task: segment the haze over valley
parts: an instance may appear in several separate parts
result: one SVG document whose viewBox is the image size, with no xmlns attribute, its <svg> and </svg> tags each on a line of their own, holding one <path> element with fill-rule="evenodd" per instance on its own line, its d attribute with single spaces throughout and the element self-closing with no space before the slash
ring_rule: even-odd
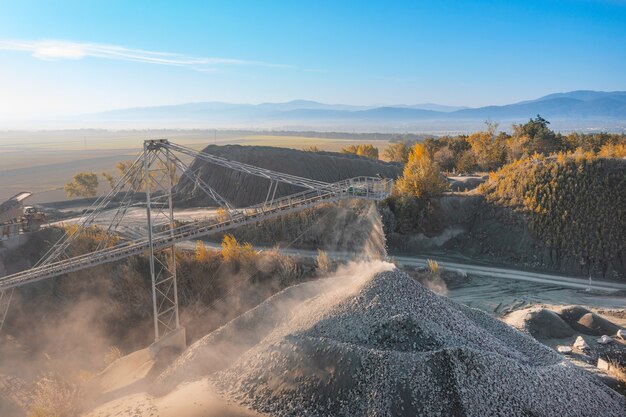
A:
<svg viewBox="0 0 626 417">
<path fill-rule="evenodd" d="M 363 106 L 343 104 L 328 104 L 307 100 L 295 100 L 281 103 L 239 104 L 220 102 L 202 102 L 173 105 L 140 107 L 111 110 L 99 113 L 63 116 L 48 120 L 4 121 L 5 126 L 25 129 L 94 128 L 117 129 L 175 128 L 180 129 L 208 129 L 310 130 L 358 132 L 411 132 L 435 134 L 467 133 L 480 128 L 486 120 L 497 122 L 507 129 L 512 123 L 523 122 L 539 113 L 550 119 L 554 128 L 563 131 L 602 131 L 621 132 L 626 130 L 626 91 L 607 92 L 582 90 L 563 93 L 554 93 L 535 99 L 499 106 L 495 105 L 473 108 L 431 104 Z"/>
</svg>

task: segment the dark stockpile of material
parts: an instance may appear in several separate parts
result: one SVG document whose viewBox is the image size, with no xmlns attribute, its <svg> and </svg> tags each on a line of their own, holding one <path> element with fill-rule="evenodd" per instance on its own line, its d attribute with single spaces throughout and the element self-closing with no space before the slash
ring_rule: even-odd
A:
<svg viewBox="0 0 626 417">
<path fill-rule="evenodd" d="M 334 182 L 359 176 L 374 176 L 379 175 L 389 178 L 395 178 L 401 174 L 402 167 L 398 165 L 354 156 L 328 152 L 308 152 L 291 149 L 274 147 L 229 145 L 223 146 L 209 145 L 203 151 L 214 155 L 283 173 L 326 182 Z M 209 164 L 203 161 L 195 160 L 190 167 L 193 171 L 199 168 L 199 176 L 209 185 L 233 205 L 241 207 L 263 202 L 266 199 L 269 187 L 269 180 L 248 174 Z M 216 205 L 205 193 L 196 189 L 194 184 L 184 175 L 178 186 L 178 198 L 181 204 L 189 206 L 199 206 Z M 279 197 L 302 191 L 302 188 L 279 183 L 275 197 Z"/>
</svg>

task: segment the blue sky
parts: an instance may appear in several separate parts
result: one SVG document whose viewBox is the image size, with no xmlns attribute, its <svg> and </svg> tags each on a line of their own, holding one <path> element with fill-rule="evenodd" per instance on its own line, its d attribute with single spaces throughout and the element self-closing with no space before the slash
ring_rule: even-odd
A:
<svg viewBox="0 0 626 417">
<path fill-rule="evenodd" d="M 0 114 L 0 118 L 42 117 L 126 107 L 202 101 L 258 102 L 309 99 L 332 103 L 363 104 L 435 103 L 474 106 L 510 103 L 554 92 L 581 89 L 626 90 L 626 0 L 510 1 L 276 1 L 93 1 L 0 0 Z"/>
</svg>

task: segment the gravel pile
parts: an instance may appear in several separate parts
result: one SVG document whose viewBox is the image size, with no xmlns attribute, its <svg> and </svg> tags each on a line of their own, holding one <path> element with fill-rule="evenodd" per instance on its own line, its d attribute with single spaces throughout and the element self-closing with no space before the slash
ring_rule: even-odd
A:
<svg viewBox="0 0 626 417">
<path fill-rule="evenodd" d="M 266 146 L 210 145 L 202 150 L 213 155 L 283 173 L 326 182 L 335 182 L 345 179 L 361 176 L 372 176 L 381 175 L 387 178 L 397 178 L 402 172 L 402 165 L 333 152 L 308 152 L 299 150 Z M 211 187 L 234 206 L 243 207 L 265 201 L 270 183 L 267 179 L 209 164 L 196 158 L 189 168 L 196 173 Z M 200 190 L 195 182 L 183 175 L 177 186 L 177 197 L 180 203 L 189 207 L 196 207 L 216 204 L 206 193 Z M 277 188 L 275 196 L 277 198 L 302 191 L 301 187 L 280 183 Z"/>
<path fill-rule="evenodd" d="M 331 286 L 327 280 L 323 291 L 312 292 L 310 282 L 305 289 L 313 296 L 288 309 L 288 313 L 279 314 L 278 304 L 287 302 L 280 297 L 293 297 L 298 287 L 292 288 L 222 328 L 216 334 L 235 334 L 237 328 L 254 333 L 253 322 L 263 323 L 261 334 L 256 334 L 248 348 L 231 357 L 223 357 L 218 370 L 207 376 L 219 392 L 231 401 L 269 415 L 346 416 L 405 416 L 428 415 L 453 416 L 625 416 L 626 400 L 583 371 L 566 362 L 555 352 L 526 335 L 479 311 L 465 307 L 429 291 L 406 275 L 381 263 L 373 274 L 359 268 L 358 278 L 337 278 Z M 208 357 L 205 353 L 223 346 L 224 339 L 210 334 L 188 350 L 187 354 L 163 375 L 162 382 L 178 383 L 189 370 L 199 368 Z M 276 323 L 271 327 L 262 316 L 269 313 Z"/>
</svg>

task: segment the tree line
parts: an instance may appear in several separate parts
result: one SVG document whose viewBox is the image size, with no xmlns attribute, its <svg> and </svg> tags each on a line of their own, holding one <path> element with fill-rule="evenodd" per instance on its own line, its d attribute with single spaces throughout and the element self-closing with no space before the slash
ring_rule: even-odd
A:
<svg viewBox="0 0 626 417">
<path fill-rule="evenodd" d="M 626 155 L 626 134 L 594 133 L 590 134 L 578 133 L 564 134 L 552 131 L 549 127 L 550 122 L 539 115 L 523 124 L 513 124 L 511 134 L 498 130 L 498 123 L 487 122 L 484 130 L 467 135 L 432 137 L 424 139 L 423 143 L 433 160 L 443 172 L 454 173 L 487 172 L 495 170 L 509 163 L 535 154 L 548 155 L 560 152 L 572 152 L 578 149 L 587 152 L 601 153 L 609 157 L 622 157 Z M 392 162 L 407 163 L 410 152 L 415 142 L 401 140 L 387 146 L 382 153 L 383 159 Z M 352 145 L 342 150 L 343 153 L 350 153 L 374 159 L 379 159 L 379 150 L 371 145 Z"/>
<path fill-rule="evenodd" d="M 415 135 L 395 135 L 393 141 L 381 153 L 378 148 L 370 144 L 353 144 L 342 149 L 341 153 L 352 154 L 375 160 L 381 159 L 406 165 L 404 170 L 412 177 L 423 176 L 421 180 L 410 180 L 405 174 L 400 182 L 405 191 L 410 190 L 417 197 L 443 189 L 440 181 L 434 180 L 440 176 L 435 171 L 455 174 L 494 171 L 509 163 L 535 155 L 549 155 L 561 152 L 590 152 L 607 157 L 626 157 L 626 134 L 595 133 L 591 134 L 571 133 L 566 135 L 552 131 L 549 127 L 550 122 L 538 115 L 523 124 L 513 124 L 511 134 L 498 130 L 498 124 L 487 122 L 484 130 L 467 135 L 447 136 L 426 138 L 421 142 L 414 141 Z M 64 187 L 68 197 L 94 197 L 97 193 L 101 179 L 112 188 L 120 177 L 124 176 L 130 168 L 131 161 L 121 161 L 116 166 L 119 177 L 103 172 L 99 175 L 93 172 L 84 172 L 76 174 Z M 130 186 L 139 191 L 145 188 L 145 181 L 142 175 L 138 175 L 136 181 Z M 320 152 L 319 148 L 312 146 L 304 150 L 311 152 Z M 411 166 L 410 173 L 406 171 L 406 166 Z M 433 190 L 425 188 L 433 186 Z M 411 153 L 415 154 L 411 160 Z M 420 191 L 424 187 L 425 192 Z"/>
<path fill-rule="evenodd" d="M 485 132 L 478 132 L 466 137 L 448 137 L 425 141 L 410 148 L 402 176 L 397 180 L 391 197 L 381 204 L 381 213 L 386 231 L 404 234 L 423 232 L 423 223 L 432 209 L 429 199 L 448 190 L 448 182 L 440 170 L 448 160 L 448 168 L 471 162 L 471 168 L 491 171 L 489 180 L 478 188 L 488 204 L 509 208 L 524 214 L 531 234 L 553 252 L 556 260 L 565 257 L 576 260 L 584 272 L 605 274 L 612 261 L 618 263 L 626 250 L 626 219 L 626 136 L 622 134 L 575 134 L 564 135 L 551 131 L 546 120 L 538 116 L 523 125 L 514 125 L 513 134 L 496 133 L 496 126 L 489 123 Z M 392 149 L 401 149 L 396 143 Z M 443 153 L 449 155 L 442 160 Z"/>
</svg>

